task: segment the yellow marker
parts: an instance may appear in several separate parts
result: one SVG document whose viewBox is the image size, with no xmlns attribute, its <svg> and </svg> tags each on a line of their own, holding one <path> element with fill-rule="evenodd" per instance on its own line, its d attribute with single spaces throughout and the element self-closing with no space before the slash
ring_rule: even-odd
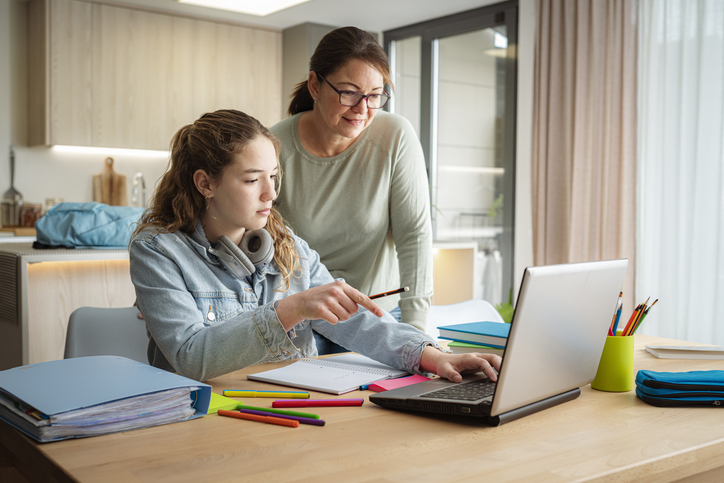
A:
<svg viewBox="0 0 724 483">
<path fill-rule="evenodd" d="M 280 398 L 303 399 L 309 399 L 310 396 L 308 392 L 288 391 L 290 392 L 280 391 L 266 391 L 244 390 L 223 390 L 223 395 L 231 397 L 240 397 L 263 398 Z"/>
</svg>

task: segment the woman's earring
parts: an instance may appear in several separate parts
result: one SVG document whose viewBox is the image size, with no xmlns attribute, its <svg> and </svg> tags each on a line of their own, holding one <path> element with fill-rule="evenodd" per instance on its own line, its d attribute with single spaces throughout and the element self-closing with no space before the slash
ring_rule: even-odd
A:
<svg viewBox="0 0 724 483">
<path fill-rule="evenodd" d="M 314 99 L 313 97 L 314 103 L 317 103 L 317 98 L 315 97 Z"/>
</svg>

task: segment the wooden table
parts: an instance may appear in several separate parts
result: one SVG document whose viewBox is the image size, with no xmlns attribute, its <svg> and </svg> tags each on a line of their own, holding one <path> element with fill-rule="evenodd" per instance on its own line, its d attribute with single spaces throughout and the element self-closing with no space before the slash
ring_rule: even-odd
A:
<svg viewBox="0 0 724 483">
<path fill-rule="evenodd" d="M 110 435 L 38 445 L 5 424 L 0 422 L 0 460 L 12 463 L 31 481 L 131 482 L 324 481 L 366 482 L 443 481 L 675 481 L 697 475 L 696 481 L 722 481 L 724 477 L 724 412 L 719 408 L 656 408 L 637 399 L 634 393 L 601 393 L 586 386 L 578 399 L 498 427 L 491 427 L 480 421 L 395 412 L 367 402 L 360 408 L 313 408 L 328 423 L 323 427 L 303 425 L 295 429 L 211 415 L 191 421 Z M 724 369 L 724 361 L 658 360 L 644 350 L 645 343 L 686 344 L 674 341 L 636 335 L 635 370 L 678 371 Z M 245 380 L 245 374 L 262 370 L 257 366 L 208 381 L 219 394 L 223 388 L 259 388 L 259 384 Z M 248 404 L 271 407 L 271 400 L 257 399 Z M 369 392 L 356 392 L 342 397 L 367 397 Z M 317 392 L 312 397 L 331 397 Z M 263 369 L 281 366 L 269 363 Z M 265 390 L 276 387 L 264 384 Z"/>
</svg>

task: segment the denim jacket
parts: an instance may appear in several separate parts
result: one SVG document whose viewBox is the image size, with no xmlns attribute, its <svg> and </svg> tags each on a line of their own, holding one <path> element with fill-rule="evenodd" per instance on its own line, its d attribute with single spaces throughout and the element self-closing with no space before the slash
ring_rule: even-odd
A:
<svg viewBox="0 0 724 483">
<path fill-rule="evenodd" d="M 386 311 L 381 319 L 362 307 L 349 319 L 333 325 L 323 320 L 304 320 L 287 333 L 277 317 L 274 302 L 292 294 L 335 281 L 315 252 L 299 237 L 293 236 L 303 272 L 291 275 L 291 287 L 285 292 L 275 291 L 283 286 L 282 276 L 274 262 L 256 270 L 250 277 L 238 278 L 223 268 L 214 254 L 208 253 L 211 246 L 205 237 L 201 224 L 197 221 L 195 232 L 189 235 L 181 232 L 160 233 L 154 228 L 144 229 L 130 243 L 130 269 L 139 308 L 143 314 L 150 337 L 148 352 L 149 362 L 154 366 L 200 381 L 212 378 L 255 364 L 316 356 L 317 350 L 312 330 L 349 349 L 391 366 L 419 374 L 421 353 L 427 345 L 436 345 L 429 336 L 406 324 L 397 323 Z"/>
</svg>

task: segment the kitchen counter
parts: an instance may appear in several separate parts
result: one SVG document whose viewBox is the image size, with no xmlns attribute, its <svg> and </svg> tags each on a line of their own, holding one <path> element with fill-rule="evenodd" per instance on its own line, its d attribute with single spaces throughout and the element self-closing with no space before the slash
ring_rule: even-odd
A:
<svg viewBox="0 0 724 483">
<path fill-rule="evenodd" d="M 128 252 L 124 249 L 34 249 L 31 242 L 19 243 L 0 243 L 0 370 L 21 365 L 63 358 L 68 319 L 73 310 L 82 306 L 105 307 L 129 307 L 135 302 L 135 292 L 130 279 Z"/>
<path fill-rule="evenodd" d="M 4 235 L 6 234 L 0 234 L 0 243 L 7 244 L 7 243 L 18 244 L 31 244 L 36 241 L 36 236 L 16 236 L 12 234 Z"/>
<path fill-rule="evenodd" d="M 17 257 L 23 257 L 32 262 L 55 261 L 86 260 L 112 259 L 117 260 L 123 259 L 128 260 L 128 253 L 127 249 L 107 249 L 101 248 L 67 249 L 63 248 L 55 249 L 37 249 L 32 247 L 34 237 L 28 237 L 32 239 L 20 242 L 4 243 L 0 248 L 0 255 L 7 254 L 13 255 Z M 13 237 L 17 239 L 27 237 Z"/>
<path fill-rule="evenodd" d="M 4 227 L 0 229 L 0 243 L 33 243 L 36 239 L 36 231 L 34 228 L 16 227 Z"/>
</svg>

